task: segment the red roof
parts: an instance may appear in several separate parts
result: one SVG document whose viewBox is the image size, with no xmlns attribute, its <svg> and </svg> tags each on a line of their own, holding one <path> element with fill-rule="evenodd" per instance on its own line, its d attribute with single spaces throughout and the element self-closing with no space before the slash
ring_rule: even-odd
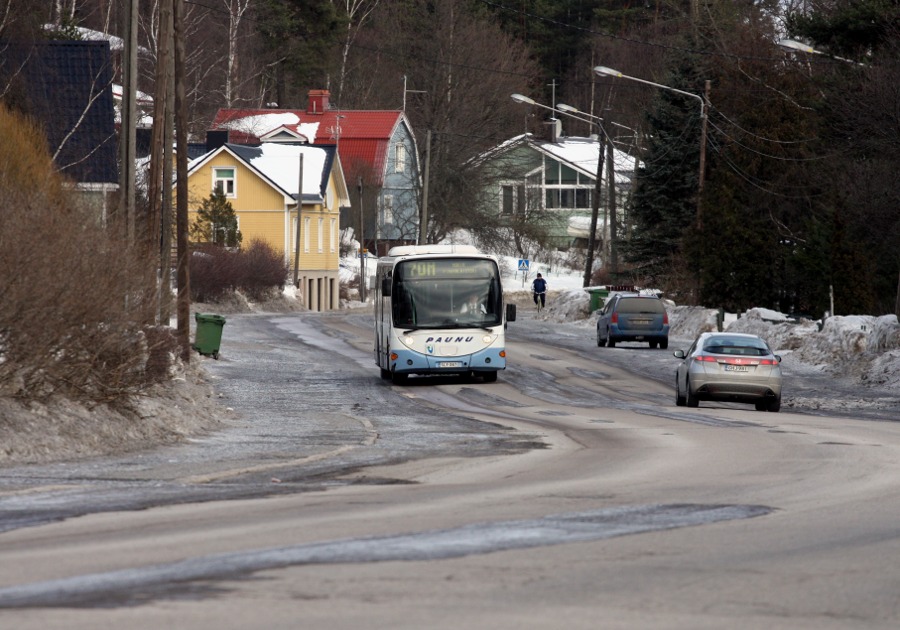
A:
<svg viewBox="0 0 900 630">
<path fill-rule="evenodd" d="M 278 128 L 283 128 L 305 135 L 299 127 L 318 123 L 315 139 L 310 138 L 311 142 L 318 144 L 337 144 L 341 162 L 350 187 L 354 186 L 357 176 L 374 175 L 377 184 L 381 185 L 389 147 L 389 141 L 396 126 L 403 115 L 400 110 L 328 110 L 318 113 L 301 110 L 273 109 L 219 109 L 212 124 L 212 129 L 229 129 L 230 124 L 245 118 L 283 114 L 293 114 L 299 119 L 299 123 L 290 125 L 276 125 L 272 129 L 258 130 L 259 136 L 234 130 L 230 130 L 230 141 L 238 143 L 259 144 L 260 137 Z"/>
</svg>

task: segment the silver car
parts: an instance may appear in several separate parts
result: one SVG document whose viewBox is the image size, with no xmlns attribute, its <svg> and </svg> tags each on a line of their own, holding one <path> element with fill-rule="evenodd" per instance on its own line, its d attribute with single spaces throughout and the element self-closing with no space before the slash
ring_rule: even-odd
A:
<svg viewBox="0 0 900 630">
<path fill-rule="evenodd" d="M 700 400 L 746 403 L 754 404 L 758 411 L 778 412 L 781 406 L 782 384 L 781 357 L 774 354 L 764 340 L 755 335 L 739 333 L 702 333 L 694 342 L 688 351 L 678 350 L 673 353 L 675 357 L 683 360 L 676 370 L 676 405 L 681 406 L 698 407 Z"/>
</svg>

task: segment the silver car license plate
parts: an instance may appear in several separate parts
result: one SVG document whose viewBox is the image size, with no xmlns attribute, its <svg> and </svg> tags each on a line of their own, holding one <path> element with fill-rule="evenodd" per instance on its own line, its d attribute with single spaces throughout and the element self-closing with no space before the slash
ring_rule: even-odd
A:
<svg viewBox="0 0 900 630">
<path fill-rule="evenodd" d="M 749 366 L 738 365 L 734 365 L 726 364 L 724 367 L 724 371 L 735 372 L 749 372 Z"/>
</svg>

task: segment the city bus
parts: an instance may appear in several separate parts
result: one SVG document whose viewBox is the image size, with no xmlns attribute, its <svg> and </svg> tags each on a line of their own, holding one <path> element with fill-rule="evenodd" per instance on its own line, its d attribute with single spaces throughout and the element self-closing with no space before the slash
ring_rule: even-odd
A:
<svg viewBox="0 0 900 630">
<path fill-rule="evenodd" d="M 387 255 L 378 259 L 374 284 L 375 360 L 381 371 L 381 378 L 402 384 L 411 375 L 457 375 L 482 378 L 486 382 L 496 382 L 498 371 L 506 368 L 505 331 L 507 322 L 516 320 L 515 304 L 504 305 L 500 273 L 496 257 L 480 253 L 474 246 L 446 245 L 393 246 Z"/>
</svg>

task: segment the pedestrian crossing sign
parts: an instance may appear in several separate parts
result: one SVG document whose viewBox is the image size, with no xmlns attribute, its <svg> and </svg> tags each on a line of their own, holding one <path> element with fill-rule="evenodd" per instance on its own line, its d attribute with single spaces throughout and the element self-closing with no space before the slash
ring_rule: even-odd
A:
<svg viewBox="0 0 900 630">
<path fill-rule="evenodd" d="M 529 269 L 529 260 L 527 259 L 519 259 L 518 262 L 518 271 L 526 271 L 526 273 Z"/>
</svg>

